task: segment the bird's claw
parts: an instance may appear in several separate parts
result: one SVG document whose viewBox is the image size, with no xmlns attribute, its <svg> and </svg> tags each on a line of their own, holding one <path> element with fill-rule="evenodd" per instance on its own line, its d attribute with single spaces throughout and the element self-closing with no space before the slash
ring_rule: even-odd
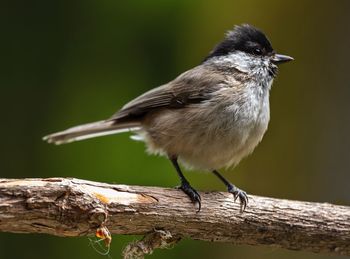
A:
<svg viewBox="0 0 350 259">
<path fill-rule="evenodd" d="M 197 212 L 199 212 L 201 209 L 201 197 L 197 191 L 187 182 L 183 182 L 178 188 L 182 190 L 191 200 L 193 203 L 198 204 L 198 208 Z"/>
<path fill-rule="evenodd" d="M 240 211 L 243 212 L 244 212 L 248 203 L 248 197 L 245 191 L 241 190 L 233 185 L 230 185 L 228 188 L 228 192 L 232 193 L 234 197 L 234 199 L 235 203 L 238 197 L 240 201 Z"/>
</svg>

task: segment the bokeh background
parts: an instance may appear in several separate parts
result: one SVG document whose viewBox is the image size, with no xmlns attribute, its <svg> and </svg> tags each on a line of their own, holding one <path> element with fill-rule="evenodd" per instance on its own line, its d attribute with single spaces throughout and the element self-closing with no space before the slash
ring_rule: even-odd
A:
<svg viewBox="0 0 350 259">
<path fill-rule="evenodd" d="M 127 134 L 104 137 L 57 147 L 40 141 L 42 136 L 74 125 L 107 118 L 125 103 L 145 91 L 173 79 L 180 73 L 198 64 L 216 43 L 222 39 L 224 32 L 236 24 L 249 23 L 261 28 L 267 33 L 276 50 L 294 57 L 295 61 L 282 66 L 271 93 L 271 123 L 263 141 L 251 156 L 243 161 L 235 170 L 227 171 L 225 176 L 251 194 L 282 198 L 350 205 L 350 139 L 350 74 L 349 70 L 350 50 L 350 0 L 327 1 L 228 0 L 220 1 L 162 1 L 158 0 L 146 1 L 46 1 L 42 0 L 22 1 L 1 1 L 0 13 L 1 39 L 0 85 L 1 89 L 1 115 L 0 177 L 75 177 L 105 182 L 172 187 L 179 183 L 171 164 L 164 158 L 145 155 L 143 143 L 131 141 Z M 61 238 L 43 235 L 27 235 L 0 233 L 0 259 L 25 258 L 103 258 L 92 249 L 87 238 Z M 266 247 L 256 247 L 183 240 L 171 250 L 156 251 L 152 258 L 330 258 L 325 256 Z M 224 186 L 210 174 L 186 173 L 193 186 L 201 190 L 225 190 Z M 137 236 L 114 236 L 110 257 L 120 259 L 122 248 Z"/>
</svg>

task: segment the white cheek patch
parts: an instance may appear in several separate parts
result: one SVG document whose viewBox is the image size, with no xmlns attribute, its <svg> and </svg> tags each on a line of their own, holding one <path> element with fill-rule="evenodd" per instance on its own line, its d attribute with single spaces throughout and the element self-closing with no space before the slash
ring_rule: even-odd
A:
<svg viewBox="0 0 350 259">
<path fill-rule="evenodd" d="M 253 71 L 259 69 L 259 70 L 263 67 L 268 67 L 268 60 L 263 60 L 262 58 L 251 55 L 241 51 L 236 51 L 232 53 L 225 56 L 221 56 L 212 61 L 216 64 L 231 67 L 233 67 L 238 70 L 244 73 L 253 73 L 253 74 L 258 71 Z"/>
</svg>

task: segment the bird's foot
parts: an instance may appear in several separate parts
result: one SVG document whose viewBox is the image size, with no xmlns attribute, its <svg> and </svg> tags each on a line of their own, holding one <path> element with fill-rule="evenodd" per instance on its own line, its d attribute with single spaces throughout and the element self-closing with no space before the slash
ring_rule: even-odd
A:
<svg viewBox="0 0 350 259">
<path fill-rule="evenodd" d="M 182 182 L 181 186 L 178 187 L 178 189 L 181 189 L 191 200 L 194 204 L 198 206 L 198 208 L 197 212 L 199 212 L 201 209 L 201 198 L 198 192 L 187 182 Z"/>
<path fill-rule="evenodd" d="M 243 212 L 246 208 L 248 201 L 248 197 L 245 191 L 241 190 L 232 184 L 231 183 L 228 187 L 228 192 L 232 193 L 234 197 L 234 201 L 236 201 L 238 197 L 239 198 L 241 207 L 240 206 L 240 211 Z"/>
</svg>

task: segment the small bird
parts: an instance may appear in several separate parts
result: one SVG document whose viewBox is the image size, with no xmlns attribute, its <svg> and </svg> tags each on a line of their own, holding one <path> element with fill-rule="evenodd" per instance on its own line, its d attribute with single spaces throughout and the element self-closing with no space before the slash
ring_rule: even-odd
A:
<svg viewBox="0 0 350 259">
<path fill-rule="evenodd" d="M 273 49 L 269 40 L 262 31 L 248 24 L 243 24 L 228 31 L 225 37 L 209 54 L 199 65 L 183 73 L 168 83 L 150 90 L 129 102 L 111 117 L 105 120 L 82 125 L 43 137 L 48 143 L 62 144 L 100 136 L 132 131 L 136 134 L 132 138 L 145 141 L 149 153 L 167 156 L 173 164 L 181 182 L 180 188 L 201 210 L 201 198 L 199 194 L 190 184 L 183 174 L 178 162 L 189 168 L 193 168 L 211 172 L 215 175 L 226 185 L 228 192 L 233 194 L 234 201 L 239 198 L 242 213 L 245 209 L 249 200 L 247 194 L 225 179 L 217 170 L 224 168 L 229 168 L 238 164 L 240 160 L 250 154 L 261 140 L 267 129 L 270 117 L 269 104 L 269 93 L 273 81 L 277 74 L 279 64 L 293 60 L 293 58 L 285 55 L 277 54 Z"/>
</svg>

